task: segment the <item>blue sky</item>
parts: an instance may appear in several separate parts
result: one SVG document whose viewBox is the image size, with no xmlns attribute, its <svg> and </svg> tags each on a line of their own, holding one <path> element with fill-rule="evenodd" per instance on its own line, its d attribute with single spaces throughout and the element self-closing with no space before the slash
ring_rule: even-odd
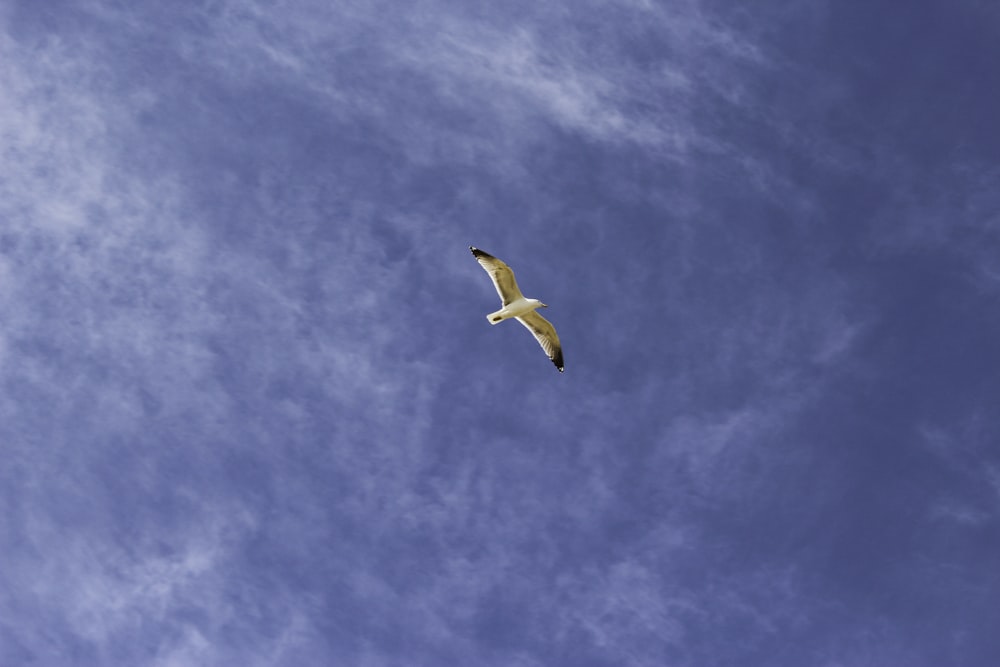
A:
<svg viewBox="0 0 1000 667">
<path fill-rule="evenodd" d="M 1000 12 L 994 2 L 714 1 L 440 2 L 11 0 L 0 6 L 0 663 L 7 665 L 315 665 L 992 667 L 1000 661 L 1000 146 Z M 526 295 L 544 300 L 563 342 L 567 371 L 560 375 L 520 325 L 486 323 L 499 301 L 467 247 L 474 244 L 512 265 Z"/>
</svg>

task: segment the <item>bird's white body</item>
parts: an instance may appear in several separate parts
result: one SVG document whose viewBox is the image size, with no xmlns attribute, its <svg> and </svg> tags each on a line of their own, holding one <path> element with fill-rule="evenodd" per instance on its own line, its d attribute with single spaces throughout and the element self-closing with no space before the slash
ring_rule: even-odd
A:
<svg viewBox="0 0 1000 667">
<path fill-rule="evenodd" d="M 522 297 L 505 306 L 500 310 L 486 316 L 491 325 L 495 325 L 504 320 L 523 316 L 543 306 L 542 302 L 536 299 L 530 299 Z"/>
</svg>

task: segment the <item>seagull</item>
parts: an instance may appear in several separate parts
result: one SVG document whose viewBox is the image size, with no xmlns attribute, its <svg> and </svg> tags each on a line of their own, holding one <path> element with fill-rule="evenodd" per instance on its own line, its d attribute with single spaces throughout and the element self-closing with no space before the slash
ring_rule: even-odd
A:
<svg viewBox="0 0 1000 667">
<path fill-rule="evenodd" d="M 495 257 L 470 245 L 470 250 L 479 263 L 490 276 L 502 303 L 502 309 L 486 316 L 493 326 L 506 319 L 515 318 L 530 331 L 545 352 L 560 372 L 564 371 L 563 357 L 559 339 L 553 325 L 535 311 L 540 307 L 547 308 L 547 305 L 536 299 L 525 298 L 518 287 L 513 272 L 507 264 Z"/>
</svg>

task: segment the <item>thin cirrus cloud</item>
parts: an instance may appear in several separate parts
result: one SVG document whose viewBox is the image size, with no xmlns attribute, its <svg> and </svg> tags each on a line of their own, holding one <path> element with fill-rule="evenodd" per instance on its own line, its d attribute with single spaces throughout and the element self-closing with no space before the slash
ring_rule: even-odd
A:
<svg viewBox="0 0 1000 667">
<path fill-rule="evenodd" d="M 742 61 L 759 58 L 751 46 L 689 5 L 666 16 L 660 11 L 597 5 L 591 18 L 567 25 L 560 11 L 531 8 L 535 28 L 525 29 L 509 23 L 510 17 L 498 12 L 494 28 L 473 11 L 451 15 L 411 8 L 385 16 L 376 8 L 356 5 L 305 8 L 284 13 L 277 20 L 262 6 L 251 4 L 237 12 L 231 7 L 199 17 L 207 26 L 203 38 L 186 43 L 186 57 L 214 66 L 234 80 L 269 80 L 290 82 L 319 94 L 335 114 L 361 115 L 385 126 L 382 131 L 405 143 L 416 159 L 429 159 L 426 131 L 449 137 L 449 127 L 423 119 L 419 100 L 402 125 L 390 106 L 394 95 L 408 96 L 419 87 L 435 101 L 434 113 L 449 109 L 469 125 L 468 114 L 485 115 L 474 121 L 490 125 L 502 140 L 516 144 L 544 130 L 531 125 L 539 118 L 604 141 L 635 141 L 672 152 L 682 151 L 695 137 L 686 115 L 693 91 L 687 74 L 668 62 L 638 69 L 619 51 L 621 44 L 612 38 L 595 44 L 587 28 L 601 17 L 622 18 L 637 26 L 651 22 L 669 33 L 668 45 L 679 52 L 684 64 L 697 63 L 697 75 L 719 90 L 731 90 Z M 483 142 L 476 126 L 464 139 L 474 144 Z M 644 47 L 656 33 L 638 28 Z M 381 85 L 388 80 L 399 86 L 397 91 Z M 461 151 L 448 157 L 461 159 Z"/>
</svg>

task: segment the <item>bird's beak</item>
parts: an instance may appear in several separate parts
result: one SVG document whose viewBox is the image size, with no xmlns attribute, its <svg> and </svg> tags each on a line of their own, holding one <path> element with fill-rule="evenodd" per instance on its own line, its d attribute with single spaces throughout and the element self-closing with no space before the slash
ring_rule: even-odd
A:
<svg viewBox="0 0 1000 667">
<path fill-rule="evenodd" d="M 541 306 L 546 308 L 548 307 L 547 304 L 542 303 Z"/>
</svg>

